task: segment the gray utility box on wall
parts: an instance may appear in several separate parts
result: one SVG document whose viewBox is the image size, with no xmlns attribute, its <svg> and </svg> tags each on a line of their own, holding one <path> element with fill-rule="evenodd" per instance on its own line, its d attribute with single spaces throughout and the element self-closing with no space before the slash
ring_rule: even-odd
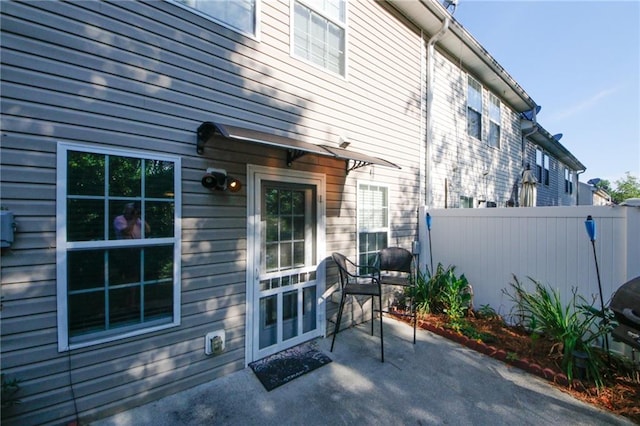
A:
<svg viewBox="0 0 640 426">
<path fill-rule="evenodd" d="M 14 236 L 15 226 L 13 212 L 5 210 L 1 210 L 0 213 L 0 248 L 7 248 L 11 246 L 14 241 Z"/>
</svg>

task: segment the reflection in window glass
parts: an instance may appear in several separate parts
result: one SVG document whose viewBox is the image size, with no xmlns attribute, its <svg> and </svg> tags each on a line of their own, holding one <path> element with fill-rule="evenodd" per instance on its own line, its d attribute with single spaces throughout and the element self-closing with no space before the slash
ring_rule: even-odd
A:
<svg viewBox="0 0 640 426">
<path fill-rule="evenodd" d="M 174 321 L 174 275 L 176 259 L 176 198 L 175 177 L 177 160 L 146 158 L 139 156 L 116 155 L 116 150 L 100 153 L 91 148 L 84 151 L 61 143 L 59 151 L 66 159 L 66 170 L 58 172 L 58 180 L 64 188 L 65 198 L 57 200 L 65 206 L 62 217 L 63 243 L 58 249 L 65 252 L 63 267 L 67 295 L 65 307 L 67 311 L 60 324 L 66 331 L 67 342 L 61 343 L 61 347 L 107 335 L 112 336 L 115 330 L 131 331 Z M 104 247 L 107 240 L 112 240 L 108 248 Z"/>
<path fill-rule="evenodd" d="M 389 223 L 388 188 L 384 186 L 361 183 L 358 188 L 358 210 L 359 244 L 358 248 L 359 258 L 358 263 L 364 265 L 372 264 L 378 251 L 383 248 L 387 247 L 388 241 Z"/>
<path fill-rule="evenodd" d="M 482 139 L 482 86 L 477 81 L 470 77 L 468 77 L 467 104 L 467 130 L 469 135 L 477 139 Z"/>
<path fill-rule="evenodd" d="M 266 271 L 270 272 L 304 266 L 306 257 L 306 246 L 305 242 L 306 234 L 306 222 L 305 191 L 275 188 L 267 188 L 265 192 L 264 205 L 266 249 L 265 263 Z"/>
<path fill-rule="evenodd" d="M 256 0 L 175 0 L 193 8 L 220 22 L 246 33 L 251 34 L 256 34 Z"/>
<path fill-rule="evenodd" d="M 295 2 L 294 13 L 294 53 L 298 56 L 337 74 L 345 75 L 345 43 L 346 21 L 346 2 L 342 0 L 319 2 Z"/>
</svg>

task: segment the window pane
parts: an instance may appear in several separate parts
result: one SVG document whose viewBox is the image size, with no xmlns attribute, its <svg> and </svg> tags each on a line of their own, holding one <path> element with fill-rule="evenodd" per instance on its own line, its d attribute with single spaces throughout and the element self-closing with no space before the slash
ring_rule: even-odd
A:
<svg viewBox="0 0 640 426">
<path fill-rule="evenodd" d="M 467 112 L 467 131 L 469 135 L 477 139 L 481 139 L 481 114 L 478 112 L 468 107 Z"/>
<path fill-rule="evenodd" d="M 109 250 L 108 255 L 109 285 L 112 286 L 130 283 L 136 283 L 141 281 L 140 264 L 141 266 L 140 258 L 141 252 L 141 248 L 125 248 L 121 249 L 117 249 Z"/>
<path fill-rule="evenodd" d="M 174 249 L 172 245 L 168 245 L 166 246 L 157 246 L 144 249 L 144 280 L 146 281 L 166 279 L 171 279 L 173 276 L 173 253 Z"/>
<path fill-rule="evenodd" d="M 294 30 L 294 52 L 305 59 L 336 73 L 343 75 L 345 68 L 344 62 L 345 42 L 345 30 L 342 26 L 346 15 L 344 2 L 313 2 L 312 5 L 315 11 L 299 3 L 295 3 Z M 333 18 L 338 16 L 342 17 L 336 22 L 331 22 L 327 17 Z"/>
<path fill-rule="evenodd" d="M 274 216 L 278 214 L 278 190 L 274 189 L 267 189 L 265 195 L 265 214 Z"/>
<path fill-rule="evenodd" d="M 294 265 L 295 267 L 299 267 L 304 266 L 305 262 L 305 246 L 304 242 L 295 242 L 294 245 Z"/>
<path fill-rule="evenodd" d="M 255 34 L 255 8 L 256 0 L 176 0 L 191 7 L 217 20 L 237 29 L 251 34 Z"/>
<path fill-rule="evenodd" d="M 297 306 L 297 296 L 298 290 L 288 292 L 284 292 L 282 297 L 283 303 L 283 340 L 289 339 L 298 335 L 297 324 L 298 311 Z"/>
<path fill-rule="evenodd" d="M 104 200 L 73 199 L 67 199 L 67 241 L 86 241 L 105 240 Z"/>
<path fill-rule="evenodd" d="M 109 290 L 109 328 L 140 323 L 141 322 L 140 297 L 140 286 L 137 285 L 128 287 Z"/>
<path fill-rule="evenodd" d="M 106 329 L 105 318 L 105 303 L 104 290 L 85 293 L 76 294 L 68 296 L 68 313 L 69 323 L 68 327 L 70 336 L 75 336 L 89 332 L 101 331 Z"/>
<path fill-rule="evenodd" d="M 277 217 L 268 217 L 266 220 L 266 242 L 274 242 L 278 241 L 278 234 L 279 236 L 278 225 L 279 221 L 278 221 Z"/>
<path fill-rule="evenodd" d="M 174 237 L 174 218 L 175 214 L 174 207 L 174 202 L 152 201 L 148 201 L 145 206 L 146 206 L 144 217 L 145 221 L 148 226 L 145 230 L 146 236 L 155 238 Z"/>
<path fill-rule="evenodd" d="M 266 260 L 265 258 L 266 266 L 266 271 L 272 271 L 277 270 L 278 266 L 278 258 L 279 260 L 278 251 L 278 243 L 266 244 Z"/>
<path fill-rule="evenodd" d="M 490 123 L 489 134 L 489 138 L 488 142 L 490 146 L 499 148 L 500 146 L 500 128 L 497 124 L 492 121 Z"/>
<path fill-rule="evenodd" d="M 288 269 L 292 267 L 292 243 L 288 242 L 289 243 L 280 243 L 280 269 Z"/>
<path fill-rule="evenodd" d="M 305 220 L 304 216 L 297 216 L 293 218 L 293 238 L 297 240 L 300 240 L 305 238 Z"/>
<path fill-rule="evenodd" d="M 316 329 L 316 286 L 304 288 L 303 293 L 303 333 L 305 333 Z"/>
<path fill-rule="evenodd" d="M 112 224 L 110 234 L 110 238 L 121 239 L 138 239 L 143 237 L 143 223 L 149 225 L 146 220 L 143 222 L 141 204 L 137 202 L 123 201 L 110 201 L 110 215 L 114 218 Z M 144 227 L 144 237 L 148 236 L 150 228 L 147 226 Z M 174 218 L 172 214 L 171 220 Z"/>
<path fill-rule="evenodd" d="M 165 317 L 171 317 L 173 314 L 173 282 L 161 283 L 144 286 L 144 317 L 146 321 L 152 320 Z"/>
<path fill-rule="evenodd" d="M 95 288 L 103 288 L 105 284 L 105 252 L 102 250 L 90 250 L 88 251 L 72 251 L 67 254 L 68 286 L 69 291 L 81 290 Z"/>
<path fill-rule="evenodd" d="M 291 240 L 292 238 L 292 232 L 293 222 L 292 224 L 293 219 L 290 217 L 281 217 L 279 221 L 280 225 L 280 240 Z"/>
<path fill-rule="evenodd" d="M 141 193 L 141 170 L 142 162 L 140 159 L 127 157 L 111 156 L 109 159 L 109 192 L 110 196 L 140 197 Z"/>
<path fill-rule="evenodd" d="M 68 151 L 67 156 L 67 194 L 72 195 L 93 195 L 100 196 L 104 195 L 105 187 L 105 156 L 101 154 L 97 154 L 84 152 Z"/>
<path fill-rule="evenodd" d="M 172 162 L 153 160 L 146 160 L 145 163 L 146 170 L 145 191 L 145 196 L 151 198 L 174 198 L 174 166 Z"/>
<path fill-rule="evenodd" d="M 279 213 L 282 214 L 289 214 L 289 216 L 292 212 L 293 205 L 292 204 L 292 192 L 290 191 L 280 191 L 280 195 L 279 199 L 280 205 L 280 209 Z"/>
</svg>

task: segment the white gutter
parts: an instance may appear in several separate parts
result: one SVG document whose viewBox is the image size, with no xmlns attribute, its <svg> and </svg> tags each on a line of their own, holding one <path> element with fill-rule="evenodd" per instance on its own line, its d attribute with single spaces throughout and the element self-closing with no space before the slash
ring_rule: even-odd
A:
<svg viewBox="0 0 640 426">
<path fill-rule="evenodd" d="M 425 155 L 426 155 L 425 167 L 426 177 L 425 199 L 427 208 L 433 207 L 433 198 L 432 177 L 433 171 L 431 147 L 433 143 L 433 124 L 432 109 L 435 80 L 434 76 L 435 70 L 434 55 L 435 49 L 435 45 L 447 31 L 451 22 L 449 16 L 446 16 L 442 26 L 438 32 L 430 38 L 427 44 L 427 61 L 428 69 L 427 73 L 426 102 L 426 122 L 427 122 Z"/>
</svg>

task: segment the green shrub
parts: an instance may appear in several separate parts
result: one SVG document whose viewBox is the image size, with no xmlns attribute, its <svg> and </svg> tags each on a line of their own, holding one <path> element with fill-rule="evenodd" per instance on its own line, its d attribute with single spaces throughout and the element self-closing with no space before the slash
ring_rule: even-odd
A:
<svg viewBox="0 0 640 426">
<path fill-rule="evenodd" d="M 562 356 L 562 368 L 570 381 L 574 375 L 574 352 L 581 352 L 585 354 L 587 359 L 587 376 L 591 378 L 598 387 L 602 387 L 602 359 L 593 345 L 609 331 L 605 321 L 598 322 L 599 316 L 594 314 L 593 303 L 589 304 L 583 297 L 577 294 L 577 289 L 573 287 L 571 301 L 567 305 L 563 304 L 557 290 L 549 289 L 534 279 L 530 278 L 534 285 L 534 291 L 529 293 L 514 274 L 511 286 L 512 293 L 503 288 L 503 292 L 515 303 L 514 308 L 524 327 L 533 333 L 543 333 L 561 344 Z"/>
<path fill-rule="evenodd" d="M 443 265 L 439 263 L 433 276 L 431 276 L 429 270 L 425 274 L 418 270 L 416 286 L 407 289 L 410 296 L 413 296 L 417 311 L 422 314 L 431 313 L 445 313 L 454 322 L 463 317 L 466 311 L 470 307 L 471 301 L 470 286 L 464 275 L 456 278 L 455 271 L 455 266 L 450 266 L 445 269 Z"/>
</svg>

